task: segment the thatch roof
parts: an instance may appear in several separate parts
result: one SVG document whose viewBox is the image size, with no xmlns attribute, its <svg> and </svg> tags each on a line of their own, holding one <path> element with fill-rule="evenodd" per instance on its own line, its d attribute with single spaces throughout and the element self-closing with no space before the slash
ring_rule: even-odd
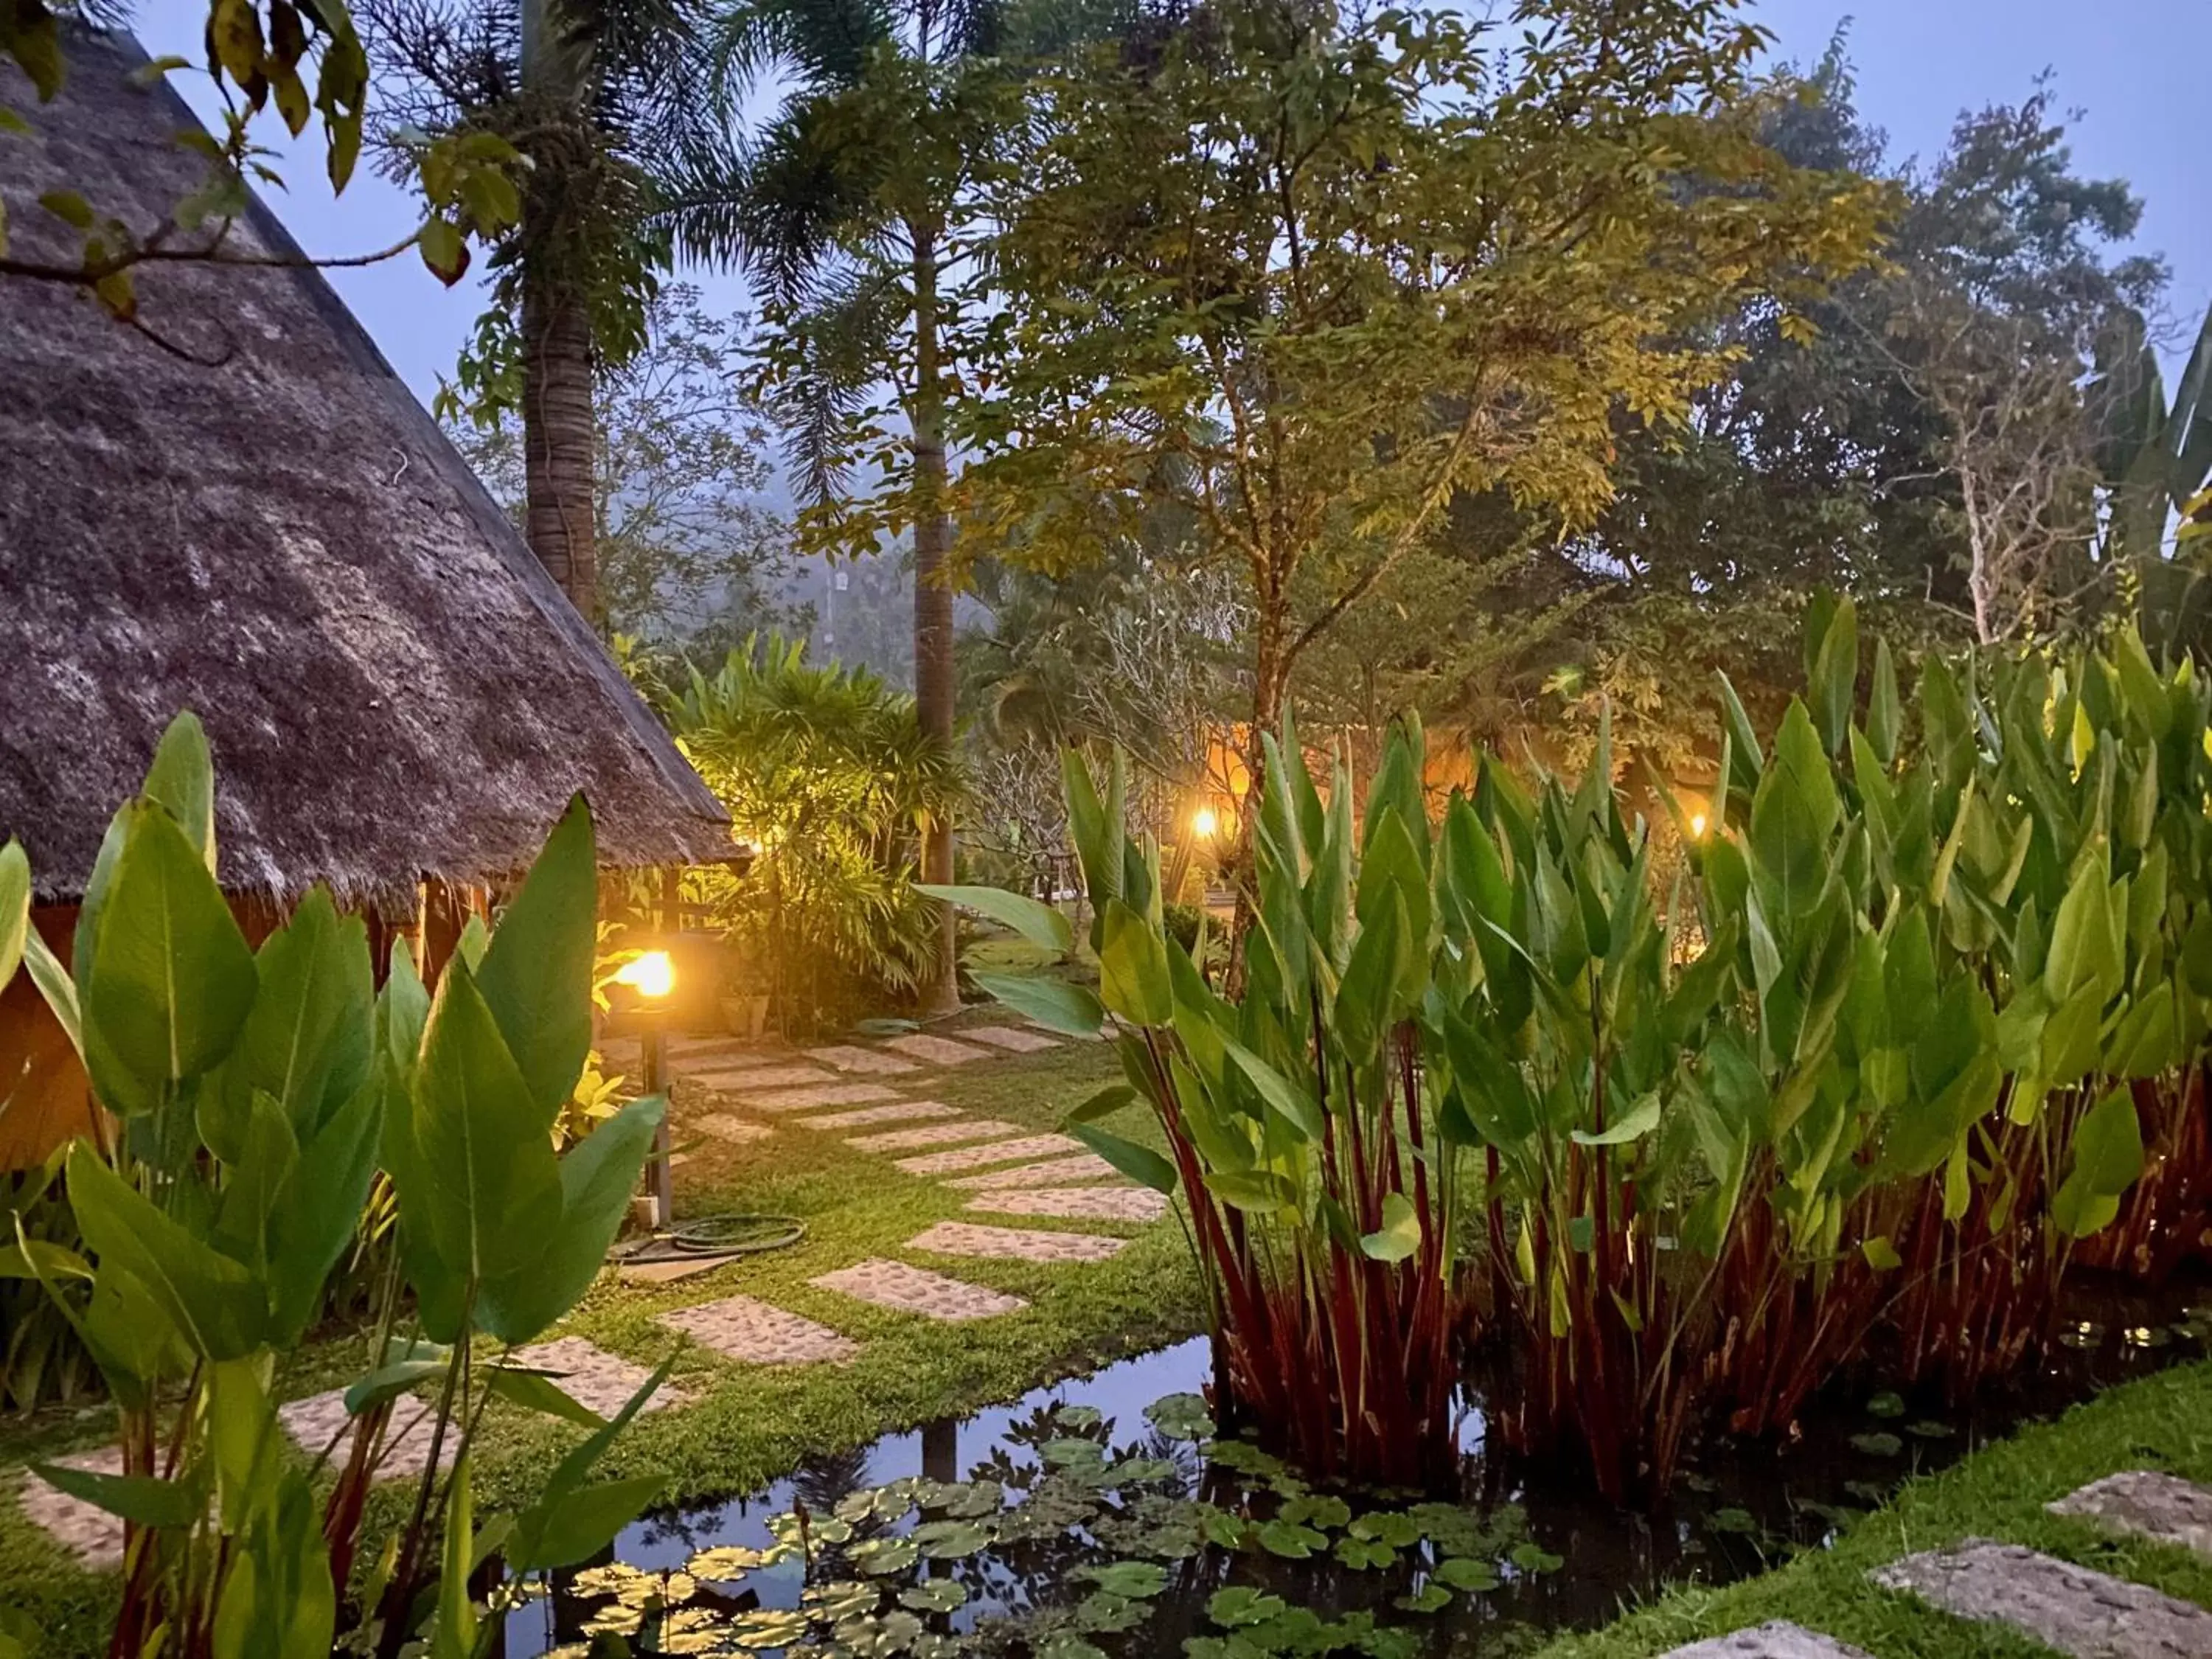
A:
<svg viewBox="0 0 2212 1659">
<path fill-rule="evenodd" d="M 206 723 L 220 774 L 221 879 L 232 890 L 284 897 L 323 880 L 346 902 L 404 906 L 424 874 L 472 884 L 525 866 L 571 795 L 581 789 L 598 816 L 603 862 L 630 866 L 727 859 L 733 848 L 720 808 L 505 518 L 319 274 L 309 270 L 169 264 L 137 271 L 144 325 L 216 368 L 181 361 L 66 285 L 0 275 L 0 835 L 27 844 L 44 900 L 80 893 L 112 809 L 134 791 L 167 720 L 188 708 Z M 174 141 L 196 118 L 173 91 L 132 81 L 145 57 L 129 39 L 72 33 L 64 93 L 40 106 L 13 66 L 0 61 L 0 102 L 30 117 L 32 137 L 0 132 L 0 177 L 14 256 L 75 260 L 75 235 L 36 204 L 41 192 L 66 186 L 143 232 L 201 182 L 205 162 Z M 297 247 L 258 201 L 229 246 L 296 258 Z"/>
</svg>

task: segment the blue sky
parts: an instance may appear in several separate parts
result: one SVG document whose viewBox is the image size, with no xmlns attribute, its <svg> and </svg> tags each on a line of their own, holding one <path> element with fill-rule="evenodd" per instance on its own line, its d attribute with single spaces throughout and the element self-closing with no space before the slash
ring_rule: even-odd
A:
<svg viewBox="0 0 2212 1659">
<path fill-rule="evenodd" d="M 2212 181 L 2204 171 L 2201 76 L 2212 59 L 2212 0 L 1757 0 L 1747 11 L 1776 34 L 1780 57 L 1814 60 L 1847 14 L 1862 112 L 1888 131 L 1893 154 L 1933 155 L 1960 109 L 2025 97 L 2039 72 L 2054 70 L 2059 103 L 2084 112 L 2070 132 L 2080 170 L 2094 177 L 2124 176 L 2147 204 L 2137 249 L 2164 253 L 2174 270 L 2171 307 L 2191 331 L 2212 297 Z M 447 292 L 412 258 L 332 275 L 337 287 L 418 396 L 428 399 L 453 362 L 483 300 L 472 283 Z M 290 185 L 271 204 L 311 253 L 333 257 L 389 245 L 411 228 L 416 216 L 403 195 L 364 169 L 341 198 L 331 196 L 317 152 L 302 147 L 281 165 Z M 198 58 L 206 0 L 142 0 L 137 27 L 149 52 Z M 175 84 L 204 109 L 210 100 L 198 72 L 179 72 Z M 737 285 L 716 281 L 711 289 L 738 301 Z"/>
</svg>

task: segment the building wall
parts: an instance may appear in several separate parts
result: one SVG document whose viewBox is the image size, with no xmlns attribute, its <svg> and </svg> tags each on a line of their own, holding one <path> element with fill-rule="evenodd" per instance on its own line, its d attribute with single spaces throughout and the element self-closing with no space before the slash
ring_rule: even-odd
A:
<svg viewBox="0 0 2212 1659">
<path fill-rule="evenodd" d="M 0 1171 L 33 1167 L 69 1139 L 91 1131 L 94 1110 L 88 1080 L 70 1042 L 26 972 L 20 971 L 0 993 Z M 70 905 L 34 908 L 31 920 L 44 940 L 65 963 L 70 960 L 78 907 Z"/>
</svg>

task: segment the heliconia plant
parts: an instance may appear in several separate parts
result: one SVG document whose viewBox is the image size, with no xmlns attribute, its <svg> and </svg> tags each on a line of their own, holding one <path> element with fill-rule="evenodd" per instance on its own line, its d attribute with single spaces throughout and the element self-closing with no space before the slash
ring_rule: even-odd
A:
<svg viewBox="0 0 2212 1659">
<path fill-rule="evenodd" d="M 494 1548 L 518 1573 L 573 1563 L 601 1548 L 660 1491 L 659 1480 L 592 1480 L 590 1469 L 653 1383 L 610 1424 L 504 1353 L 558 1319 L 592 1282 L 620 1223 L 665 1104 L 640 1099 L 559 1157 L 549 1134 L 587 1048 L 596 890 L 591 819 L 578 800 L 492 931 L 476 930 L 428 993 L 402 948 L 377 992 L 364 925 L 314 890 L 258 949 L 250 948 L 216 878 L 215 778 L 199 723 L 185 714 L 167 730 L 141 793 L 117 813 L 88 883 L 66 969 L 27 924 L 29 882 L 20 848 L 0 850 L 0 984 L 21 963 L 79 1050 L 105 1115 L 68 1153 L 65 1179 L 84 1249 L 18 1237 L 9 1269 L 45 1281 L 99 1366 L 121 1416 L 121 1474 L 42 1466 L 40 1477 L 126 1523 L 124 1583 L 110 1652 L 138 1659 L 325 1659 L 341 1626 L 366 1620 L 362 1650 L 389 1656 L 423 1637 L 436 1659 L 482 1652 L 496 1630 L 471 1597 L 471 1574 Z M 388 1285 L 366 1374 L 347 1392 L 348 1429 L 305 1458 L 291 1452 L 276 1414 L 276 1359 L 300 1346 L 380 1168 L 398 1195 L 404 1278 Z M 471 1447 L 484 1403 L 494 1397 L 590 1426 L 591 1433 L 528 1508 L 477 1523 L 471 1494 Z M 393 1401 L 420 1388 L 434 1396 L 431 1453 L 402 1528 L 373 1557 L 361 1606 L 344 1605 Z"/>
</svg>

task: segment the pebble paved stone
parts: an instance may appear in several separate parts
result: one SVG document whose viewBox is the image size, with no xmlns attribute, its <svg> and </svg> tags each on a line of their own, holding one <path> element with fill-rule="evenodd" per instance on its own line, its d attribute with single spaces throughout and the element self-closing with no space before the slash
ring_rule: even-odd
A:
<svg viewBox="0 0 2212 1659">
<path fill-rule="evenodd" d="M 1027 1305 L 1022 1298 L 946 1277 L 899 1261 L 873 1258 L 814 1279 L 811 1283 L 878 1305 L 944 1322 L 957 1322 L 994 1316 L 1018 1310 Z"/>
<path fill-rule="evenodd" d="M 895 1103 L 803 1119 L 804 1127 L 813 1129 L 828 1130 L 857 1127 L 881 1122 L 913 1121 L 944 1119 L 958 1115 L 958 1108 L 932 1100 Z"/>
<path fill-rule="evenodd" d="M 1841 1643 L 1824 1634 L 1784 1621 L 1775 1621 L 1677 1648 L 1662 1656 L 1660 1659 L 1869 1659 L 1862 1650 Z"/>
<path fill-rule="evenodd" d="M 661 1315 L 660 1322 L 726 1357 L 750 1363 L 779 1364 L 846 1362 L 858 1355 L 860 1346 L 848 1338 L 801 1316 L 744 1296 L 738 1295 Z"/>
<path fill-rule="evenodd" d="M 906 1173 L 919 1176 L 934 1176 L 975 1170 L 993 1164 L 1036 1159 L 1050 1155 L 1085 1150 L 1082 1143 L 1069 1136 L 1052 1133 L 959 1148 L 896 1160 L 895 1167 Z"/>
<path fill-rule="evenodd" d="M 88 1503 L 62 1492 L 26 1470 L 22 1477 L 20 1501 L 23 1514 L 92 1571 L 108 1571 L 121 1566 L 126 1546 L 124 1522 Z M 121 1448 L 112 1446 L 88 1453 L 44 1460 L 64 1468 L 107 1474 L 120 1474 L 123 1471 Z"/>
<path fill-rule="evenodd" d="M 987 1025 L 964 1029 L 959 1034 L 961 1040 L 1019 1054 L 1028 1054 L 1055 1048 L 1060 1045 L 1058 1040 L 1034 1029 Z"/>
<path fill-rule="evenodd" d="M 672 1059 L 696 1066 L 736 1070 L 789 1060 L 787 1053 L 763 1048 L 744 1039 L 725 1036 L 672 1039 L 667 1047 Z M 633 1056 L 638 1052 L 636 1043 L 630 1044 Z"/>
<path fill-rule="evenodd" d="M 769 1126 L 726 1115 L 712 1115 L 692 1120 L 688 1125 L 679 1126 L 677 1132 L 679 1135 L 687 1128 L 732 1144 L 748 1144 L 771 1138 L 774 1132 Z"/>
<path fill-rule="evenodd" d="M 897 1091 L 874 1083 L 843 1083 L 754 1093 L 749 1090 L 742 1091 L 742 1101 L 748 1108 L 771 1113 L 804 1111 L 834 1106 L 854 1106 L 899 1099 Z"/>
<path fill-rule="evenodd" d="M 875 1075 L 893 1075 L 911 1073 L 920 1068 L 914 1060 L 874 1048 L 845 1043 L 806 1050 L 809 1058 L 842 1072 Z"/>
<path fill-rule="evenodd" d="M 1036 1262 L 1093 1262 L 1110 1258 L 1127 1245 L 1127 1239 L 1079 1233 L 1042 1231 L 941 1221 L 907 1242 L 906 1249 L 955 1255 L 1018 1260 Z"/>
<path fill-rule="evenodd" d="M 377 1479 L 419 1478 L 427 1466 L 435 1429 L 435 1411 L 430 1401 L 404 1395 L 395 1401 L 384 1435 Z M 277 1415 L 287 1433 L 310 1458 L 319 1456 L 336 1443 L 330 1455 L 332 1465 L 342 1464 L 349 1451 L 351 1419 L 345 1407 L 343 1389 L 286 1403 L 277 1408 Z M 457 1455 L 459 1433 L 450 1425 L 439 1450 L 438 1468 L 450 1469 Z"/>
<path fill-rule="evenodd" d="M 2212 1490 L 2166 1474 L 2138 1471 L 2110 1475 L 2048 1505 L 2053 1513 L 2087 1517 L 2109 1528 L 2180 1546 L 2212 1557 Z"/>
<path fill-rule="evenodd" d="M 1054 1218 L 1151 1222 L 1166 1212 L 1167 1197 L 1146 1188 L 1043 1188 L 984 1193 L 969 1200 L 964 1208 L 974 1211 Z"/>
<path fill-rule="evenodd" d="M 515 1351 L 510 1358 L 514 1364 L 556 1374 L 550 1379 L 576 1401 L 605 1418 L 617 1414 L 651 1376 L 650 1370 L 600 1349 L 580 1337 L 567 1337 Z M 665 1380 L 640 1409 L 641 1414 L 687 1402 L 688 1394 Z"/>
<path fill-rule="evenodd" d="M 964 1119 L 918 1128 L 889 1132 L 848 1139 L 847 1144 L 860 1150 L 884 1152 L 1019 1135 L 1024 1125 L 1000 1120 Z"/>
<path fill-rule="evenodd" d="M 782 1065 L 713 1070 L 684 1071 L 684 1079 L 719 1091 L 750 1092 L 756 1090 L 773 1090 L 836 1082 L 834 1073 L 812 1065 Z"/>
<path fill-rule="evenodd" d="M 926 1033 L 915 1033 L 889 1039 L 883 1047 L 931 1065 L 951 1066 L 992 1057 L 992 1051 Z"/>
<path fill-rule="evenodd" d="M 1074 1182 L 1115 1178 L 1120 1173 L 1097 1154 L 1086 1152 L 1080 1155 L 1026 1164 L 1009 1169 L 994 1170 L 948 1180 L 945 1184 L 957 1190 L 989 1190 L 1059 1186 Z"/>
<path fill-rule="evenodd" d="M 1952 1550 L 1911 1555 L 1872 1573 L 1874 1581 L 1889 1589 L 1909 1591 L 1957 1616 L 2006 1624 L 2075 1659 L 2201 1659 L 2212 1653 L 2212 1612 L 2140 1586 L 2019 1547 L 1970 1539 Z"/>
<path fill-rule="evenodd" d="M 739 1258 L 736 1252 L 714 1255 L 689 1255 L 624 1265 L 619 1270 L 619 1279 L 625 1284 L 665 1285 L 706 1273 Z"/>
</svg>

